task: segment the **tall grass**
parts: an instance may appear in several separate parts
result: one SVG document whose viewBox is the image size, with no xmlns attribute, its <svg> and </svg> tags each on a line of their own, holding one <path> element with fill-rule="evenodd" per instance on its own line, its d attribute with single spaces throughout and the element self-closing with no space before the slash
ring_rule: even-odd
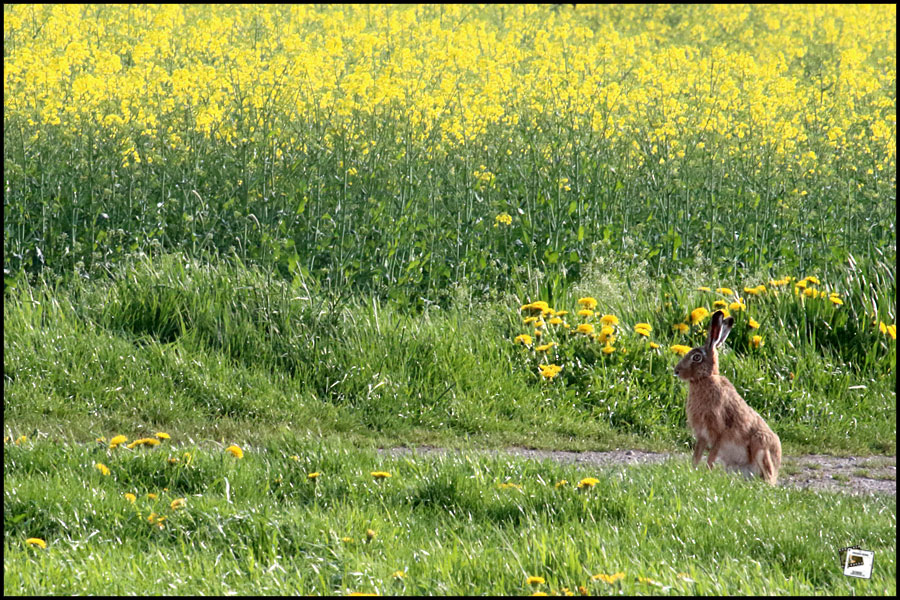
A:
<svg viewBox="0 0 900 600">
<path fill-rule="evenodd" d="M 670 371 L 678 359 L 669 346 L 702 342 L 704 329 L 696 325 L 687 337 L 671 329 L 698 305 L 711 309 L 714 295 L 682 280 L 670 285 L 639 277 L 640 265 L 607 271 L 593 286 L 600 311 L 620 318 L 615 354 L 602 354 L 603 345 L 580 336 L 546 333 L 561 344 L 544 356 L 514 343 L 515 336 L 534 330 L 522 324 L 521 299 L 508 295 L 491 301 L 475 300 L 460 288 L 450 310 L 434 306 L 416 315 L 370 297 L 339 298 L 294 287 L 271 274 L 225 261 L 217 265 L 172 254 L 155 260 L 143 259 L 114 271 L 111 280 L 53 287 L 24 285 L 8 291 L 4 314 L 5 418 L 18 435 L 54 422 L 82 441 L 108 427 L 181 427 L 195 433 L 245 428 L 256 433 L 277 426 L 299 427 L 327 435 L 343 432 L 387 441 L 526 445 L 580 449 L 633 445 L 658 448 L 690 441 L 684 420 L 684 389 Z M 866 307 L 886 300 L 850 289 L 840 307 L 823 298 L 806 299 L 785 290 L 777 297 L 748 298 L 722 361 L 724 372 L 779 433 L 787 451 L 890 452 L 894 450 L 896 343 L 870 322 Z M 536 363 L 555 360 L 564 367 L 558 380 L 541 382 Z M 655 351 L 631 329 L 638 322 L 652 323 Z M 555 308 L 570 310 L 573 330 L 576 294 L 559 296 Z M 750 338 L 758 332 L 765 342 L 755 349 Z M 751 316 L 761 324 L 758 330 L 747 329 Z M 639 289 L 625 294 L 626 280 Z"/>
</svg>

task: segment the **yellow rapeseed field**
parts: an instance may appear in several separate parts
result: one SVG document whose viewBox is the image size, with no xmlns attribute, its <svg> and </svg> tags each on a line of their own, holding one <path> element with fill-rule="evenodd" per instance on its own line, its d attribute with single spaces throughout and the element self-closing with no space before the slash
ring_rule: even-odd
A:
<svg viewBox="0 0 900 600">
<path fill-rule="evenodd" d="M 545 118 L 560 119 L 573 130 L 631 143 L 637 161 L 678 159 L 693 153 L 714 153 L 722 160 L 741 151 L 744 140 L 791 160 L 799 169 L 822 168 L 822 158 L 804 142 L 824 134 L 836 160 L 845 152 L 868 154 L 874 169 L 893 165 L 895 141 L 895 6 L 650 6 L 553 8 L 534 6 L 273 6 L 39 6 L 22 4 L 4 6 L 4 118 L 23 117 L 36 137 L 52 127 L 77 129 L 89 122 L 128 132 L 136 143 L 121 148 L 124 162 L 151 161 L 161 145 L 192 147 L 198 134 L 231 143 L 281 131 L 294 116 L 314 114 L 355 139 L 372 119 L 398 119 L 408 127 L 397 131 L 437 153 L 475 142 L 495 125 L 546 126 Z"/>
</svg>

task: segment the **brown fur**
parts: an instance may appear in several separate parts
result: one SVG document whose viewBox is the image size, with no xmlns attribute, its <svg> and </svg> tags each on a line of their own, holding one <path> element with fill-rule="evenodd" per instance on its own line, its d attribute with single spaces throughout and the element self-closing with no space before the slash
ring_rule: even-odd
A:
<svg viewBox="0 0 900 600">
<path fill-rule="evenodd" d="M 768 483 L 775 485 L 781 462 L 781 447 L 779 438 L 769 427 L 758 413 L 745 402 L 728 379 L 719 374 L 716 348 L 724 342 L 734 323 L 734 318 L 723 319 L 722 311 L 716 311 L 712 317 L 706 345 L 691 349 L 675 367 L 675 376 L 688 381 L 687 420 L 696 440 L 692 463 L 697 466 L 704 452 L 708 448 L 707 466 L 711 469 L 717 457 L 727 468 L 760 475 Z"/>
</svg>

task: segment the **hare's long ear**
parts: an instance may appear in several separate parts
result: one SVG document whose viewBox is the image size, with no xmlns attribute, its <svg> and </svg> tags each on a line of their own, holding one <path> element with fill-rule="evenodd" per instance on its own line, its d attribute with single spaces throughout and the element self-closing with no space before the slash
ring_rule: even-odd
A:
<svg viewBox="0 0 900 600">
<path fill-rule="evenodd" d="M 729 316 L 729 317 L 723 320 L 718 338 L 715 344 L 716 347 L 721 346 L 724 342 L 728 336 L 732 329 L 734 324 L 734 318 Z"/>
<path fill-rule="evenodd" d="M 711 351 L 717 344 L 722 332 L 723 314 L 721 310 L 718 310 L 713 313 L 710 323 L 708 337 L 706 344 L 707 351 Z"/>
</svg>

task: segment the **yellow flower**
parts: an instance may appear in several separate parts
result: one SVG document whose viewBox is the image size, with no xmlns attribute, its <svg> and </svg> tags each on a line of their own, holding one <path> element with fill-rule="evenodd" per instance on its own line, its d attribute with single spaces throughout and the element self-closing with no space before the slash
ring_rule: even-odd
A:
<svg viewBox="0 0 900 600">
<path fill-rule="evenodd" d="M 157 438 L 162 439 L 170 439 L 170 435 L 166 433 L 162 432 L 158 432 L 155 434 Z"/>
<path fill-rule="evenodd" d="M 818 297 L 818 291 L 814 288 L 808 288 L 804 289 L 804 296 L 814 298 Z"/>
<path fill-rule="evenodd" d="M 504 212 L 497 215 L 495 219 L 494 227 L 496 227 L 500 224 L 503 224 L 507 226 L 511 225 L 512 221 L 512 217 L 508 214 Z"/>
<path fill-rule="evenodd" d="M 689 325 L 685 323 L 678 323 L 674 325 L 673 326 L 673 330 L 683 334 L 688 332 L 689 330 Z"/>
<path fill-rule="evenodd" d="M 751 346 L 755 348 L 759 348 L 763 343 L 763 339 L 760 335 L 756 335 L 751 338 Z"/>
<path fill-rule="evenodd" d="M 641 583 L 659 586 L 659 582 L 656 581 L 650 578 L 638 576 L 638 581 Z"/>
<path fill-rule="evenodd" d="M 392 575 L 393 578 L 398 579 L 402 579 L 406 577 L 406 574 L 401 570 L 397 570 L 399 571 L 395 571 Z"/>
<path fill-rule="evenodd" d="M 521 485 L 509 482 L 504 483 L 497 484 L 500 489 L 521 489 Z"/>
<path fill-rule="evenodd" d="M 185 498 L 177 498 L 179 499 L 174 499 L 170 504 L 170 508 L 173 510 L 184 507 L 186 503 L 186 502 Z"/>
<path fill-rule="evenodd" d="M 391 473 L 382 471 L 375 471 L 370 473 L 376 480 L 381 480 L 383 479 L 392 477 Z"/>
<path fill-rule="evenodd" d="M 367 529 L 366 531 L 367 541 L 370 541 L 376 537 L 376 533 L 375 531 L 371 529 Z"/>
<path fill-rule="evenodd" d="M 319 472 L 313 472 L 308 474 L 307 479 L 316 482 L 317 478 L 322 474 Z"/>
<path fill-rule="evenodd" d="M 588 323 L 584 323 L 578 325 L 576 329 L 577 333 L 590 334 L 594 332 L 594 326 Z"/>
<path fill-rule="evenodd" d="M 537 321 L 538 317 L 534 316 L 529 316 L 523 320 L 523 325 L 527 325 Z"/>
<path fill-rule="evenodd" d="M 691 350 L 691 347 L 683 345 L 674 345 L 670 347 L 673 352 L 682 356 Z"/>
<path fill-rule="evenodd" d="M 551 325 L 558 325 L 563 323 L 562 319 L 558 317 L 554 317 L 548 320 Z"/>
<path fill-rule="evenodd" d="M 174 465 L 178 463 L 179 461 L 179 459 L 175 457 L 169 457 L 167 460 L 170 465 Z"/>
<path fill-rule="evenodd" d="M 577 487 L 580 488 L 594 487 L 598 482 L 599 484 L 599 479 L 591 477 L 582 479 L 578 484 Z"/>
<path fill-rule="evenodd" d="M 532 346 L 532 337 L 526 334 L 521 334 L 514 339 L 514 343 L 520 343 L 526 346 Z"/>
<path fill-rule="evenodd" d="M 818 285 L 820 284 L 820 280 L 816 277 L 812 276 L 808 276 L 803 280 L 805 281 L 813 284 Z"/>
<path fill-rule="evenodd" d="M 110 471 L 108 467 L 102 463 L 97 463 L 94 465 L 103 475 L 107 476 L 110 475 Z"/>
<path fill-rule="evenodd" d="M 656 349 L 660 348 L 660 346 L 659 344 L 654 342 L 650 342 L 648 346 L 652 349 Z"/>
<path fill-rule="evenodd" d="M 649 332 L 650 331 L 652 331 L 652 326 L 648 323 L 638 323 L 635 325 L 635 329 L 639 328 L 644 329 Z"/>
<path fill-rule="evenodd" d="M 750 328 L 757 329 L 761 326 L 760 325 L 757 321 L 752 318 L 750 318 L 748 322 L 748 325 Z"/>
<path fill-rule="evenodd" d="M 545 582 L 544 578 L 543 578 L 539 576 L 529 576 L 527 579 L 527 583 L 530 585 L 535 585 L 544 584 Z"/>
<path fill-rule="evenodd" d="M 243 452 L 239 446 L 235 445 L 231 445 L 224 450 L 230 453 L 236 458 L 240 459 L 243 458 Z"/>
<path fill-rule="evenodd" d="M 546 379 L 551 380 L 557 376 L 561 371 L 563 367 L 553 364 L 545 365 L 543 364 L 538 365 L 541 372 L 541 376 Z"/>
<path fill-rule="evenodd" d="M 549 595 L 545 592 L 541 591 L 537 591 L 530 595 L 533 596 L 545 596 Z"/>
<path fill-rule="evenodd" d="M 896 340 L 896 326 L 897 325 L 894 324 L 887 326 L 887 333 L 891 338 L 892 340 Z"/>
<path fill-rule="evenodd" d="M 105 443 L 105 437 L 99 437 L 94 440 L 98 443 Z"/>
<path fill-rule="evenodd" d="M 154 500 L 158 498 L 158 495 L 155 493 L 149 493 L 148 492 L 147 497 Z"/>
<path fill-rule="evenodd" d="M 602 325 L 606 325 L 613 326 L 618 325 L 619 321 L 617 317 L 613 315 L 603 315 L 600 320 Z"/>
<path fill-rule="evenodd" d="M 550 342 L 548 343 L 537 347 L 534 349 L 538 352 L 545 352 L 549 350 L 553 347 L 557 345 L 557 343 L 555 342 Z"/>
<path fill-rule="evenodd" d="M 744 286 L 743 290 L 744 292 L 754 296 L 759 295 L 760 292 L 758 288 L 754 287 L 754 288 Z"/>
<path fill-rule="evenodd" d="M 558 488 L 564 486 L 568 484 L 568 481 L 563 479 L 563 480 L 558 481 L 555 485 L 555 488 Z"/>
<path fill-rule="evenodd" d="M 829 301 L 838 306 L 843 305 L 843 301 L 836 295 L 832 295 L 830 296 L 829 297 Z"/>
<path fill-rule="evenodd" d="M 595 581 L 598 580 L 602 581 L 608 584 L 612 584 L 624 578 L 625 575 L 624 572 L 618 572 L 611 575 L 601 573 L 593 576 L 590 578 Z"/>
<path fill-rule="evenodd" d="M 615 352 L 615 347 L 614 347 L 609 344 L 607 344 L 603 347 L 602 352 L 607 355 Z"/>
<path fill-rule="evenodd" d="M 125 493 L 124 496 L 126 499 L 132 503 L 136 503 L 136 495 L 129 493 Z"/>
<path fill-rule="evenodd" d="M 577 312 L 577 314 L 582 317 L 587 318 L 588 318 L 594 315 L 594 311 L 587 309 L 582 309 Z"/>
<path fill-rule="evenodd" d="M 298 462 L 300 461 L 300 459 L 298 455 L 294 455 L 290 456 L 290 458 L 295 461 Z"/>
<path fill-rule="evenodd" d="M 725 287 L 721 287 L 716 289 L 716 292 L 725 295 L 733 295 L 733 291 L 729 288 Z"/>
<path fill-rule="evenodd" d="M 650 326 L 642 323 L 640 323 L 635 326 L 634 332 L 638 334 L 645 337 L 649 337 L 651 331 Z"/>
<path fill-rule="evenodd" d="M 26 544 L 39 547 L 45 549 L 47 545 L 43 539 L 37 538 L 26 538 Z"/>
<path fill-rule="evenodd" d="M 698 324 L 709 315 L 709 311 L 703 307 L 699 307 L 690 312 L 690 319 L 691 323 L 695 325 Z"/>
<path fill-rule="evenodd" d="M 713 307 L 719 309 L 724 308 L 728 306 L 728 302 L 720 299 L 713 302 Z"/>
<path fill-rule="evenodd" d="M 353 541 L 353 539 L 349 537 L 342 537 L 341 540 L 344 543 L 352 543 Z"/>
<path fill-rule="evenodd" d="M 592 310 L 596 308 L 598 303 L 596 299 L 592 297 L 584 297 L 577 300 L 578 304 Z"/>
<path fill-rule="evenodd" d="M 711 288 L 705 286 L 701 286 L 697 288 L 698 291 L 711 292 Z"/>
<path fill-rule="evenodd" d="M 14 445 L 18 445 L 27 441 L 27 435 L 22 435 L 14 441 Z"/>
<path fill-rule="evenodd" d="M 540 313 L 542 314 L 549 311 L 549 306 L 547 302 L 541 301 L 538 301 L 523 305 L 520 310 L 524 311 L 528 311 L 534 313 Z"/>
<path fill-rule="evenodd" d="M 143 440 L 145 444 L 151 446 L 155 446 L 160 444 L 160 441 L 156 439 L 152 438 L 146 438 Z"/>
</svg>

